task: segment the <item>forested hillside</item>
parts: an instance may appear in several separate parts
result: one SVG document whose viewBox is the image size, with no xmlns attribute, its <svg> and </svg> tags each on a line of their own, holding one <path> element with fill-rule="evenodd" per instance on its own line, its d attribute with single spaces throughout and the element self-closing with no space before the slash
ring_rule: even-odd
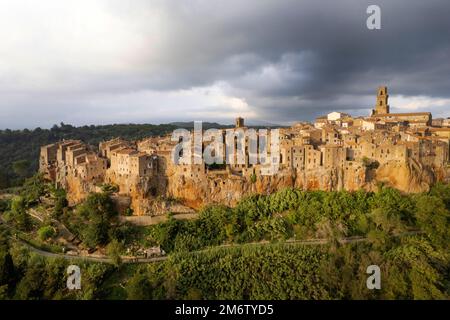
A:
<svg viewBox="0 0 450 320">
<path fill-rule="evenodd" d="M 52 234 L 42 234 L 53 224 L 44 221 L 37 226 L 26 212 L 34 206 L 45 191 L 35 178 L 27 181 L 20 196 L 0 202 L 0 217 L 5 223 L 0 225 L 0 299 L 261 299 L 448 299 L 450 295 L 450 257 L 449 253 L 450 221 L 450 185 L 436 185 L 427 193 L 404 195 L 394 189 L 382 188 L 377 192 L 329 192 L 288 189 L 269 195 L 256 195 L 244 199 L 234 208 L 223 206 L 210 206 L 203 209 L 196 220 L 182 221 L 171 218 L 168 222 L 146 227 L 140 227 L 117 223 L 117 216 L 107 192 L 92 194 L 85 202 L 72 209 L 65 207 L 63 193 L 56 196 L 53 216 L 60 219 L 74 232 L 86 247 L 106 247 L 114 264 L 76 261 L 83 273 L 83 286 L 81 291 L 69 291 L 65 289 L 66 269 L 71 262 L 61 258 L 50 258 L 39 255 L 23 244 L 23 240 L 46 251 L 50 250 Z M 147 247 L 159 244 L 167 254 L 167 260 L 141 264 L 123 264 L 119 258 L 129 248 L 140 243 Z M 368 290 L 366 286 L 366 268 L 371 265 L 378 265 L 381 270 L 381 290 Z M 34 230 L 38 228 L 41 240 L 29 238 Z M 29 235 L 19 242 L 14 233 Z M 318 243 L 313 239 L 322 239 L 326 241 Z"/>
</svg>

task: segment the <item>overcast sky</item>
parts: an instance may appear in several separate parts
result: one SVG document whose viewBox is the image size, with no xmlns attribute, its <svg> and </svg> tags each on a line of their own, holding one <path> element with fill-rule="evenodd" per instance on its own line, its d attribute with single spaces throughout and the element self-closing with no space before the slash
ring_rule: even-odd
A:
<svg viewBox="0 0 450 320">
<path fill-rule="evenodd" d="M 305 1 L 223 0 L 186 1 L 112 0 L 0 0 L 0 128 L 49 127 L 61 121 L 75 125 L 117 123 L 163 123 L 175 121 L 201 120 L 231 123 L 236 116 L 244 116 L 248 121 L 285 124 L 299 120 L 312 120 L 315 116 L 336 110 L 358 115 L 367 115 L 375 102 L 376 87 L 384 84 L 389 87 L 391 109 L 402 112 L 431 111 L 435 117 L 450 117 L 450 0 L 355 0 Z M 366 26 L 368 4 L 378 4 L 381 8 L 381 30 L 368 30 Z"/>
</svg>

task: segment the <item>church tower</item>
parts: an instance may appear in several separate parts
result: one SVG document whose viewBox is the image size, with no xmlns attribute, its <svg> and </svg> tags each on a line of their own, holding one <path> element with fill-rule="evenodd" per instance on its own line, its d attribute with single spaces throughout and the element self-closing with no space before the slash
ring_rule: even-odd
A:
<svg viewBox="0 0 450 320">
<path fill-rule="evenodd" d="M 238 128 L 243 128 L 244 126 L 244 119 L 240 117 L 239 117 L 235 119 L 235 127 Z"/>
<path fill-rule="evenodd" d="M 375 108 L 372 112 L 372 115 L 385 114 L 389 114 L 390 110 L 388 103 L 388 97 L 389 97 L 386 86 L 383 86 L 378 88 L 377 99 Z"/>
</svg>

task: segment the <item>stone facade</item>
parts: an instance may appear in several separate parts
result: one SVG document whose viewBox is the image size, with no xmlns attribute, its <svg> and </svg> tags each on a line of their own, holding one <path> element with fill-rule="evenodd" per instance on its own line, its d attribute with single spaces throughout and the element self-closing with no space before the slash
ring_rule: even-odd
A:
<svg viewBox="0 0 450 320">
<path fill-rule="evenodd" d="M 176 198 L 188 207 L 197 208 L 210 203 L 220 203 L 232 206 L 244 196 L 254 193 L 268 193 L 287 187 L 295 187 L 307 190 L 375 190 L 380 182 L 407 192 L 418 192 L 427 190 L 434 182 L 450 180 L 449 159 L 450 128 L 440 127 L 431 127 L 431 115 L 427 113 L 401 114 L 389 114 L 387 87 L 381 87 L 378 92 L 377 105 L 371 116 L 364 118 L 353 118 L 348 114 L 337 112 L 318 118 L 315 124 L 298 123 L 288 128 L 281 128 L 279 132 L 279 155 L 274 155 L 269 147 L 269 157 L 279 156 L 279 171 L 274 175 L 263 175 L 264 164 L 250 162 L 248 139 L 244 139 L 244 164 L 174 164 L 172 152 L 179 141 L 172 141 L 171 136 L 155 137 L 133 142 L 117 139 L 100 143 L 97 151 L 77 140 L 64 141 L 41 148 L 40 169 L 48 178 L 67 190 L 71 203 L 77 203 L 104 183 L 118 185 L 117 197 L 127 197 L 135 215 L 154 215 L 161 212 L 154 208 L 168 208 L 157 201 Z M 248 133 L 250 129 L 244 126 L 244 119 L 236 118 L 236 129 Z M 207 146 L 212 142 L 204 142 L 203 147 Z M 415 121 L 422 122 L 419 127 Z"/>
<path fill-rule="evenodd" d="M 378 90 L 376 104 L 375 108 L 372 112 L 372 116 L 383 114 L 389 114 L 390 112 L 390 108 L 388 104 L 388 100 L 389 96 L 388 94 L 387 87 L 383 86 L 384 87 L 379 87 Z"/>
<path fill-rule="evenodd" d="M 98 191 L 97 185 L 104 181 L 107 168 L 107 159 L 100 156 L 79 140 L 64 140 L 57 143 L 42 147 L 39 166 L 41 171 L 46 178 L 54 182 L 57 187 L 66 189 L 68 196 L 69 203 L 76 203 L 84 199 L 88 192 Z"/>
</svg>

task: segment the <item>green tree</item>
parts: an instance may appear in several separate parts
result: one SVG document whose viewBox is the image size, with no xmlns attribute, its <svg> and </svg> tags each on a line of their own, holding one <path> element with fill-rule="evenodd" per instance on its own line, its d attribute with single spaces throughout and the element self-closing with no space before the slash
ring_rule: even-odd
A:
<svg viewBox="0 0 450 320">
<path fill-rule="evenodd" d="M 14 162 L 13 162 L 12 166 L 14 173 L 18 175 L 19 177 L 24 178 L 28 175 L 30 168 L 30 161 L 26 160 L 19 160 Z"/>
<path fill-rule="evenodd" d="M 0 190 L 9 187 L 10 184 L 9 177 L 5 171 L 1 170 L 0 171 Z"/>
<path fill-rule="evenodd" d="M 152 288 L 149 280 L 143 272 L 138 270 L 128 281 L 126 285 L 126 289 L 127 295 L 128 300 L 148 300 L 152 299 Z"/>
<path fill-rule="evenodd" d="M 64 210 L 68 205 L 68 203 L 65 190 L 61 189 L 56 189 L 53 193 L 55 198 L 54 202 L 53 215 L 57 219 L 61 217 L 64 212 Z"/>
<path fill-rule="evenodd" d="M 45 261 L 39 257 L 34 257 L 28 264 L 24 274 L 16 288 L 15 294 L 17 299 L 25 300 L 30 299 L 42 299 L 45 289 L 45 282 L 46 274 Z"/>
<path fill-rule="evenodd" d="M 15 270 L 11 254 L 10 254 L 6 245 L 1 245 L 0 248 L 0 286 L 11 284 L 14 279 L 14 276 Z"/>
<path fill-rule="evenodd" d="M 24 198 L 21 196 L 15 196 L 11 201 L 11 215 L 13 220 L 19 229 L 26 231 L 30 230 L 31 226 L 32 226 L 31 219 L 27 212 L 26 211 L 26 206 Z"/>
<path fill-rule="evenodd" d="M 46 275 L 45 280 L 43 285 L 45 289 L 43 294 L 45 299 L 57 299 L 57 300 L 65 298 L 66 282 L 67 270 L 68 262 L 63 258 L 59 258 L 55 259 L 50 259 L 46 260 Z"/>
<path fill-rule="evenodd" d="M 387 262 L 385 266 L 386 272 L 389 276 L 384 286 L 385 298 L 392 299 L 448 299 L 448 291 L 446 294 L 446 284 L 448 287 L 448 272 L 446 277 L 445 269 L 448 269 L 449 262 L 448 253 L 441 250 L 437 250 L 425 240 L 413 237 L 405 239 L 400 245 L 394 247 L 386 253 Z"/>
<path fill-rule="evenodd" d="M 75 213 L 81 220 L 76 223 L 78 233 L 83 241 L 87 246 L 92 248 L 98 245 L 106 245 L 110 239 L 110 235 L 117 226 L 118 224 L 118 214 L 112 201 L 108 194 L 102 193 L 92 193 L 87 198 L 85 202 L 78 207 Z"/>
<path fill-rule="evenodd" d="M 10 209 L 10 202 L 11 201 L 7 200 L 0 199 L 0 213 L 1 213 Z"/>
<path fill-rule="evenodd" d="M 417 207 L 415 215 L 417 220 L 417 224 L 427 235 L 435 245 L 449 249 L 450 229 L 450 211 L 447 209 L 443 200 L 435 196 L 425 195 L 419 195 L 416 199 L 416 207 Z"/>
<path fill-rule="evenodd" d="M 46 194 L 47 190 L 44 179 L 42 174 L 35 174 L 35 175 L 27 179 L 24 183 L 22 188 L 21 195 L 24 199 L 27 205 L 32 205 L 40 201 L 40 197 Z"/>
<path fill-rule="evenodd" d="M 124 247 L 122 243 L 115 239 L 114 239 L 107 245 L 106 250 L 107 254 L 111 259 L 112 260 L 114 265 L 117 267 L 122 263 L 122 260 L 121 255 L 124 250 Z"/>
</svg>

